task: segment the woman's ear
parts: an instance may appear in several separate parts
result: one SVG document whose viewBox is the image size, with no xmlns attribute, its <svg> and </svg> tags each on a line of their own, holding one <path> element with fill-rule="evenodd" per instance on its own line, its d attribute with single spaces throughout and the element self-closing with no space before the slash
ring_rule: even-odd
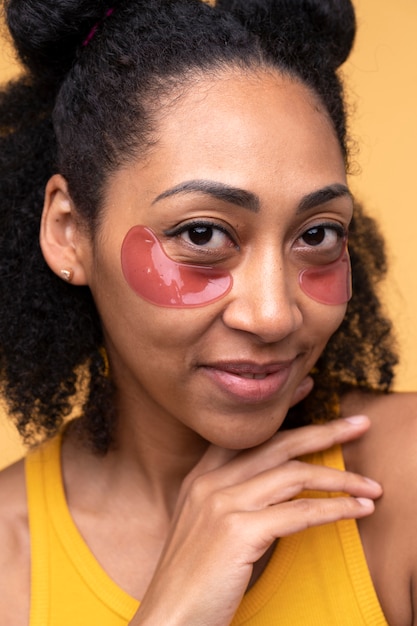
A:
<svg viewBox="0 0 417 626">
<path fill-rule="evenodd" d="M 45 192 L 45 197 L 40 229 L 40 245 L 45 259 L 52 271 L 64 280 L 76 285 L 87 285 L 87 266 L 88 260 L 91 247 L 87 233 L 82 231 L 72 200 L 69 194 L 67 182 L 61 175 L 56 174 L 48 181 Z"/>
</svg>

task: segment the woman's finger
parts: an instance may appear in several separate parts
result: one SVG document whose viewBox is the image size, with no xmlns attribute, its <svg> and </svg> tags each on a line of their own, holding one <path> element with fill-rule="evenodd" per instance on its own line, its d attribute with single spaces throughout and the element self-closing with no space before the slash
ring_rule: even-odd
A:
<svg viewBox="0 0 417 626">
<path fill-rule="evenodd" d="M 364 416 L 356 416 L 351 418 L 335 420 L 324 425 L 311 425 L 287 431 L 280 431 L 268 441 L 254 448 L 239 453 L 218 449 L 208 450 L 207 458 L 202 460 L 191 474 L 187 480 L 187 488 L 191 485 L 192 481 L 199 476 L 203 475 L 209 492 L 211 482 L 213 490 L 241 483 L 260 473 L 281 465 L 292 459 L 296 459 L 306 455 L 326 450 L 336 444 L 340 444 L 361 436 L 369 427 L 370 423 L 368 418 Z M 211 465 L 212 470 L 206 469 Z"/>
<path fill-rule="evenodd" d="M 246 526 L 250 531 L 251 538 L 247 537 L 245 541 L 252 541 L 255 550 L 250 558 L 258 559 L 268 547 L 277 539 L 313 527 L 346 519 L 358 519 L 370 515 L 375 509 L 373 500 L 369 498 L 341 496 L 329 498 L 302 498 L 268 507 L 259 511 L 242 514 L 240 521 L 241 527 Z"/>
<path fill-rule="evenodd" d="M 375 499 L 381 496 L 383 490 L 379 484 L 358 474 L 327 467 L 292 460 L 283 465 L 261 473 L 242 483 L 228 488 L 223 492 L 226 498 L 234 501 L 235 506 L 241 510 L 256 510 L 290 500 L 298 496 L 303 492 L 308 491 L 335 493 L 343 493 L 351 496 Z"/>
</svg>

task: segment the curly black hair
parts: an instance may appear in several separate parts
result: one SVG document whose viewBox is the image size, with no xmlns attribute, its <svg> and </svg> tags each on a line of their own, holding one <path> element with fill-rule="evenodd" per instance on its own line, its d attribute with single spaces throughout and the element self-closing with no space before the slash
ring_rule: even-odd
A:
<svg viewBox="0 0 417 626">
<path fill-rule="evenodd" d="M 348 158 L 343 88 L 337 70 L 351 52 L 355 34 L 355 16 L 350 0 L 218 0 L 214 7 L 199 0 L 123 0 L 109 3 L 95 0 L 4 0 L 6 20 L 25 73 L 0 91 L 0 287 L 2 302 L 0 325 L 0 380 L 10 413 L 27 443 L 55 434 L 80 401 L 81 426 L 96 451 L 105 453 L 111 445 L 115 421 L 112 380 L 107 376 L 100 319 L 89 289 L 63 283 L 45 264 L 38 241 L 45 185 L 51 175 L 58 172 L 66 178 L 72 200 L 93 235 L 99 220 L 106 180 L 120 165 L 144 156 L 151 143 L 162 97 L 186 89 L 196 77 L 230 68 L 250 69 L 271 68 L 304 84 L 318 96 L 332 120 L 347 166 Z M 354 386 L 388 392 L 397 360 L 393 347 L 390 322 L 385 318 L 375 289 L 386 270 L 383 242 L 373 221 L 357 206 L 349 240 L 355 290 L 343 323 L 330 341 L 316 368 L 315 387 L 308 399 L 289 412 L 288 426 L 336 416 L 339 395 Z"/>
</svg>

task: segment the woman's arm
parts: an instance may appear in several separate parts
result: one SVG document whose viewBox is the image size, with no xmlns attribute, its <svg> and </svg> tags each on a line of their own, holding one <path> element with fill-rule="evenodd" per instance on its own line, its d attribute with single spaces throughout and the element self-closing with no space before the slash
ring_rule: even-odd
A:
<svg viewBox="0 0 417 626">
<path fill-rule="evenodd" d="M 417 407 L 417 393 L 369 394 L 357 393 L 349 397 L 343 407 L 344 415 L 356 411 L 365 411 L 371 421 L 371 428 L 365 436 L 343 447 L 347 470 L 371 476 L 383 485 L 384 495 L 376 502 L 375 513 L 370 517 L 361 519 L 358 523 L 360 533 L 373 583 L 388 623 L 392 626 L 417 626 Z"/>
</svg>

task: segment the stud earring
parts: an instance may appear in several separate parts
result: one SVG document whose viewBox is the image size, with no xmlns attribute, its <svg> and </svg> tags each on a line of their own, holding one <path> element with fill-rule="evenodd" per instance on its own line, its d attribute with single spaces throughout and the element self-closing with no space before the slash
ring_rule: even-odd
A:
<svg viewBox="0 0 417 626">
<path fill-rule="evenodd" d="M 74 272 L 72 268 L 68 269 L 61 269 L 60 271 L 60 275 L 63 280 L 69 283 L 72 281 L 74 274 Z"/>
</svg>

